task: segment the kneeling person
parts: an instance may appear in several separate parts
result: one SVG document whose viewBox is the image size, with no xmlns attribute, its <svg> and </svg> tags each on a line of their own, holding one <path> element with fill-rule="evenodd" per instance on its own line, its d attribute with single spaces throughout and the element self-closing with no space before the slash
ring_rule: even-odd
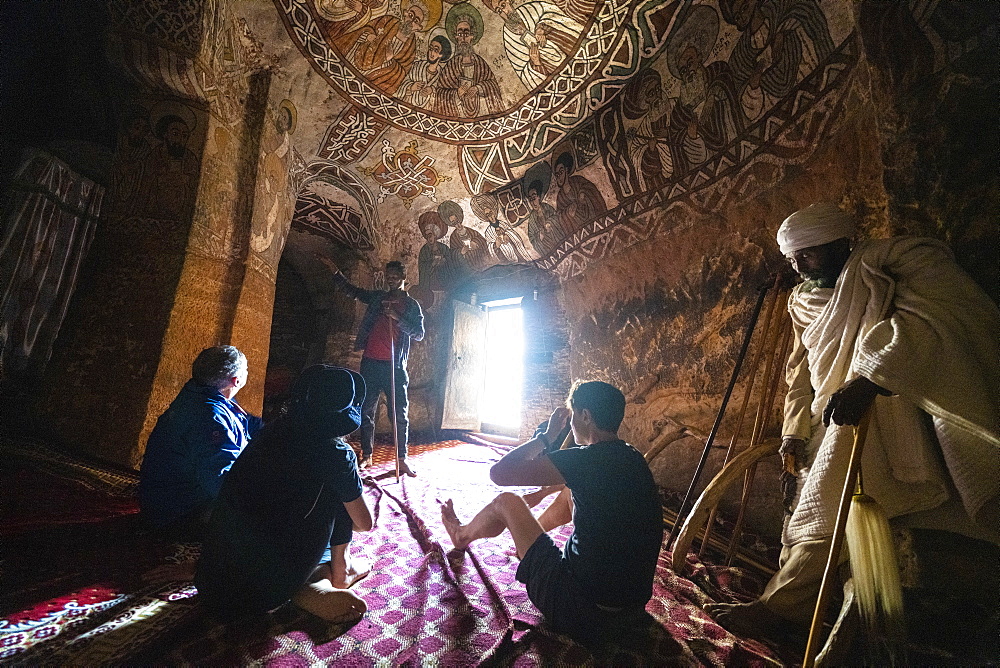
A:
<svg viewBox="0 0 1000 668">
<path fill-rule="evenodd" d="M 366 385 L 359 373 L 327 365 L 316 365 L 305 370 L 292 388 L 288 411 L 266 427 L 235 463 L 224 484 L 210 522 L 195 581 L 202 602 L 225 614 L 266 613 L 291 599 L 297 606 L 331 622 L 357 619 L 367 610 L 363 600 L 346 589 L 368 574 L 370 568 L 351 559 L 348 550 L 354 530 L 369 531 L 374 521 L 364 498 L 355 453 L 343 437 L 359 428 Z M 321 562 L 328 547 L 331 560 Z"/>
<path fill-rule="evenodd" d="M 624 415 L 625 399 L 618 389 L 599 380 L 574 384 L 565 407 L 555 409 L 544 432 L 506 455 L 491 468 L 491 479 L 500 486 L 553 486 L 560 494 L 537 519 L 530 509 L 548 489 L 525 497 L 503 492 L 465 525 L 458 520 L 451 500 L 442 505 L 442 520 L 456 548 L 462 548 L 480 538 L 496 536 L 509 528 L 521 562 L 515 576 L 526 585 L 528 594 L 553 629 L 588 645 L 605 641 L 626 621 L 639 616 L 652 594 L 652 583 L 662 539 L 662 510 L 655 482 L 642 454 L 616 436 Z M 563 429 L 568 420 L 577 446 L 546 453 L 552 438 Z M 574 530 L 561 552 L 546 532 L 573 520 Z"/>
</svg>

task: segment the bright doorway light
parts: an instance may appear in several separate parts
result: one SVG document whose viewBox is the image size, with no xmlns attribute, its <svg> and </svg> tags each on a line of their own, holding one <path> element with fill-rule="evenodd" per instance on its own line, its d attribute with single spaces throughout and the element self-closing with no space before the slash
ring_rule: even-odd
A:
<svg viewBox="0 0 1000 668">
<path fill-rule="evenodd" d="M 485 378 L 480 408 L 480 417 L 484 430 L 492 430 L 517 434 L 521 423 L 521 393 L 523 377 L 524 336 L 521 297 L 482 303 L 487 309 Z"/>
</svg>

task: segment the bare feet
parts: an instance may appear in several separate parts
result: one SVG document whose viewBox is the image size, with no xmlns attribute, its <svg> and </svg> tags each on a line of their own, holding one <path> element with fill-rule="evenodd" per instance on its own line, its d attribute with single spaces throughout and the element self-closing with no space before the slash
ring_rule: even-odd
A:
<svg viewBox="0 0 1000 668">
<path fill-rule="evenodd" d="M 322 580 L 303 586 L 292 598 L 293 603 L 300 608 L 331 623 L 345 623 L 358 620 L 363 616 L 367 609 L 366 603 L 354 593 L 346 590 L 333 588 L 328 580 Z"/>
<path fill-rule="evenodd" d="M 170 582 L 189 582 L 194 580 L 197 565 L 197 561 L 184 561 L 186 562 L 164 564 L 145 572 L 142 576 L 143 581 L 150 584 L 160 584 Z"/>
<path fill-rule="evenodd" d="M 455 513 L 453 505 L 453 501 L 450 499 L 441 505 L 442 522 L 451 539 L 453 544 L 456 549 L 465 549 L 470 542 L 461 536 L 463 526 Z"/>
<path fill-rule="evenodd" d="M 366 561 L 359 559 L 348 559 L 343 573 L 338 572 L 340 568 L 332 568 L 333 576 L 330 581 L 333 587 L 340 589 L 348 589 L 369 575 L 371 571 L 371 565 Z"/>
<path fill-rule="evenodd" d="M 416 477 L 417 476 L 416 472 L 412 469 L 410 467 L 405 459 L 401 459 L 399 463 L 399 473 L 412 477 Z"/>
<path fill-rule="evenodd" d="M 530 508 L 534 507 L 548 496 L 559 491 L 564 488 L 564 485 L 556 485 L 543 487 L 536 491 L 522 496 L 525 502 Z"/>
<path fill-rule="evenodd" d="M 358 464 L 358 469 L 364 470 L 369 468 L 373 465 L 372 455 L 369 454 L 362 457 Z"/>
<path fill-rule="evenodd" d="M 715 603 L 706 605 L 703 609 L 714 618 L 716 622 L 735 635 L 754 638 L 772 637 L 781 632 L 783 626 L 792 624 L 789 622 L 784 622 L 779 616 L 772 612 L 762 603 L 758 601 L 748 603 Z"/>
</svg>

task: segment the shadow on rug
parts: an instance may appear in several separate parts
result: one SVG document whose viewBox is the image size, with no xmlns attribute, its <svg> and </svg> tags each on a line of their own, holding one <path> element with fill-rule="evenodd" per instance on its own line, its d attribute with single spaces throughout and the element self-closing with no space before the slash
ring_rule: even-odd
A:
<svg viewBox="0 0 1000 668">
<path fill-rule="evenodd" d="M 71 460 L 30 445 L 5 443 L 4 467 L 0 482 L 13 499 L 2 507 L 0 661 L 18 664 L 206 663 L 288 665 L 561 665 L 783 665 L 774 647 L 730 635 L 701 610 L 708 601 L 749 601 L 762 589 L 762 580 L 742 569 L 713 567 L 689 554 L 687 578 L 669 570 L 669 553 L 662 552 L 646 620 L 597 656 L 567 638 L 548 631 L 515 575 L 517 561 L 510 535 L 479 541 L 466 551 L 454 551 L 440 520 L 438 499 L 453 498 L 459 517 L 470 517 L 501 490 L 489 482 L 488 468 L 505 451 L 454 440 L 411 448 L 418 477 L 395 480 L 384 446 L 365 482 L 365 493 L 377 519 L 374 531 L 356 534 L 351 550 L 372 562 L 372 574 L 354 588 L 368 602 L 368 614 L 352 627 L 332 627 L 288 605 L 264 617 L 224 623 L 209 616 L 197 604 L 197 592 L 190 584 L 144 585 L 140 575 L 157 565 L 197 559 L 197 546 L 160 542 L 138 524 L 134 499 L 135 476 L 75 466 Z M 565 526 L 553 534 L 559 544 L 572 530 Z"/>
</svg>

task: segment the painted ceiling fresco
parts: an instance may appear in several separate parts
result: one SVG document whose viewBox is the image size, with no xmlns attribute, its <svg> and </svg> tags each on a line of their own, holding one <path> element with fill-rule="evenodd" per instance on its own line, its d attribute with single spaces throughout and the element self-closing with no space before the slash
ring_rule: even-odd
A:
<svg viewBox="0 0 1000 668">
<path fill-rule="evenodd" d="M 709 2 L 630 0 L 272 0 L 299 55 L 332 92 L 321 111 L 327 119 L 314 147 L 300 146 L 309 168 L 306 181 L 319 176 L 357 201 L 352 237 L 377 246 L 378 229 L 402 218 L 418 240 L 422 283 L 443 285 L 464 272 L 498 263 L 531 262 L 567 278 L 584 270 L 588 262 L 657 235 L 686 217 L 671 212 L 709 212 L 779 180 L 788 166 L 806 161 L 817 141 L 835 125 L 857 60 L 858 44 L 850 3 L 839 0 L 721 0 Z M 317 212 L 301 200 L 296 210 Z M 330 214 L 346 226 L 347 214 Z"/>
</svg>

